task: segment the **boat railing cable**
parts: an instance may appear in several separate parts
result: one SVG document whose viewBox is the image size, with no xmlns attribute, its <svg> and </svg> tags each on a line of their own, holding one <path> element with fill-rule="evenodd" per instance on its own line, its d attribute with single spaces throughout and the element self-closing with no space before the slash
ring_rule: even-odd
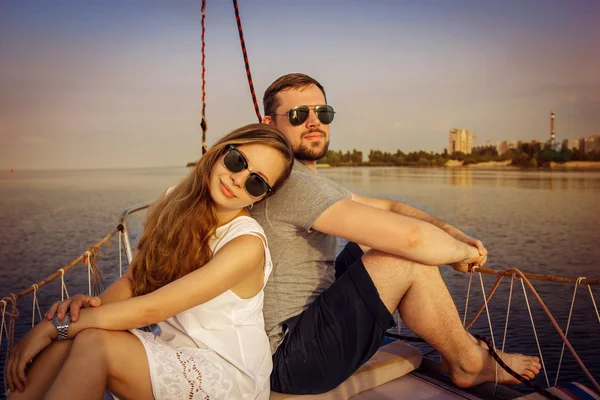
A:
<svg viewBox="0 0 600 400">
<path fill-rule="evenodd" d="M 577 289 L 579 285 L 580 280 L 584 278 L 579 278 L 575 285 L 569 313 L 565 330 L 565 337 L 569 337 L 568 336 L 572 314 L 576 297 Z M 555 387 L 558 383 L 558 380 L 562 363 L 565 347 L 565 343 L 563 342 L 562 348 L 556 375 L 555 382 Z"/>
<path fill-rule="evenodd" d="M 470 329 L 485 307 L 485 303 L 489 302 L 493 296 L 500 283 L 505 276 L 516 276 L 521 281 L 533 326 L 535 333 L 535 326 L 534 326 L 525 289 L 525 284 L 529 288 L 561 338 L 566 347 L 567 347 L 586 376 L 593 385 L 596 391 L 600 392 L 600 386 L 588 370 L 567 338 L 551 313 L 530 281 L 530 279 L 534 279 L 557 282 L 572 282 L 590 285 L 598 284 L 598 279 L 590 279 L 583 277 L 566 277 L 530 274 L 526 274 L 515 268 L 509 268 L 502 271 L 486 269 L 487 273 L 495 273 L 498 277 L 492 289 L 485 298 L 484 302 L 468 324 L 464 328 Z M 476 267 L 477 272 L 482 272 L 480 267 Z M 472 272 L 474 267 L 470 267 L 469 272 Z M 592 294 L 592 300 L 595 306 L 595 301 Z M 538 340 L 538 349 L 541 351 Z M 546 378 L 548 383 L 550 381 Z"/>
<path fill-rule="evenodd" d="M 526 304 L 528 312 L 532 326 L 533 332 L 536 342 L 541 362 L 542 367 L 548 388 L 550 386 L 547 372 L 539 340 L 532 313 L 524 283 L 521 279 L 521 283 Z"/>
</svg>

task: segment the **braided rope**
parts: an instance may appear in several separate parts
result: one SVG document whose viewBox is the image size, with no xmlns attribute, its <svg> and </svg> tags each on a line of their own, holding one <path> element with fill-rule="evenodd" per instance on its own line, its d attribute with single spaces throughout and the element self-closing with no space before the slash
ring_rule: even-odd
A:
<svg viewBox="0 0 600 400">
<path fill-rule="evenodd" d="M 243 55 L 246 72 L 247 77 L 252 98 L 255 111 L 259 124 L 262 120 L 259 108 L 258 103 L 255 92 L 252 78 L 249 63 L 243 32 L 238 6 L 237 0 L 233 0 L 234 9 L 236 18 L 241 47 Z"/>
<path fill-rule="evenodd" d="M 495 350 L 493 346 L 487 338 L 481 335 L 473 334 L 474 337 L 482 341 L 487 345 L 489 353 L 493 357 L 497 364 L 501 366 L 505 371 L 518 380 L 524 384 L 534 389 L 540 393 L 554 400 L 561 400 L 549 392 L 545 389 L 534 383 L 530 380 L 520 375 L 510 368 L 500 357 Z"/>
<path fill-rule="evenodd" d="M 206 107 L 206 89 L 205 70 L 206 72 L 205 63 L 205 26 L 206 4 L 206 0 L 202 0 L 201 13 L 202 13 L 201 22 L 202 31 L 201 32 L 201 48 L 202 58 L 201 62 L 202 70 L 201 74 L 202 80 L 202 111 L 201 115 L 202 119 L 201 121 L 202 135 L 202 156 L 206 153 L 207 149 L 206 138 L 207 130 Z"/>
</svg>

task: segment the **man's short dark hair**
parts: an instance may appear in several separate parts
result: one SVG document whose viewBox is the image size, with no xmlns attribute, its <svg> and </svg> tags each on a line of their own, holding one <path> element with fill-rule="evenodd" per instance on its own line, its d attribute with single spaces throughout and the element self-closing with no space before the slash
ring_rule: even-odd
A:
<svg viewBox="0 0 600 400">
<path fill-rule="evenodd" d="M 326 100 L 326 96 L 324 88 L 317 80 L 305 74 L 299 73 L 291 73 L 280 77 L 273 82 L 266 90 L 263 97 L 263 102 L 264 114 L 270 116 L 274 115 L 279 104 L 278 94 L 283 91 L 290 89 L 297 89 L 295 90 L 303 89 L 311 85 L 317 86 L 321 90 Z"/>
</svg>

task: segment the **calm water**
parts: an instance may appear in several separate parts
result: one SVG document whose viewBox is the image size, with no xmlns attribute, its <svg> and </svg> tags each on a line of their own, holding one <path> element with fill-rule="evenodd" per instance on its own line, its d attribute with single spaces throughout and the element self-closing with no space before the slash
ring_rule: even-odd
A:
<svg viewBox="0 0 600 400">
<path fill-rule="evenodd" d="M 405 201 L 445 220 L 482 240 L 490 252 L 488 267 L 497 268 L 517 267 L 527 272 L 593 277 L 600 277 L 600 172 L 568 172 L 497 170 L 383 168 L 323 168 L 322 173 L 357 193 Z M 121 211 L 126 207 L 152 199 L 169 186 L 178 182 L 189 170 L 183 168 L 129 170 L 33 171 L 0 174 L 0 297 L 22 290 L 65 265 L 115 228 Z M 579 287 L 568 337 L 596 379 L 600 379 L 600 340 L 593 338 L 600 330 L 587 287 Z M 514 288 L 506 350 L 533 353 L 536 346 L 522 290 L 519 283 Z M 529 298 L 550 381 L 554 382 L 561 346 L 559 338 L 533 297 Z M 536 288 L 561 326 L 565 327 L 574 288 L 573 284 L 537 283 Z M 502 342 L 510 280 L 506 278 L 489 306 L 497 345 Z M 443 274 L 462 317 L 469 278 L 445 266 Z M 118 243 L 114 239 L 112 248 L 102 247 L 98 264 L 106 282 L 112 282 L 118 275 Z M 87 271 L 83 264 L 69 271 L 65 279 L 70 294 L 87 291 Z M 31 326 L 32 298 L 31 294 L 19 301 L 20 317 L 17 327 L 17 339 Z M 60 299 L 60 279 L 42 288 L 37 296 L 43 313 L 53 301 Z M 560 381 L 585 380 L 567 350 L 560 376 Z M 468 315 L 481 304 L 481 288 L 478 275 L 474 275 Z M 490 336 L 487 320 L 484 313 L 471 331 Z M 486 291 L 490 290 L 494 277 L 483 276 Z M 600 287 L 594 286 L 594 295 L 600 304 Z M 4 337 L 1 352 L 3 367 L 6 341 Z M 542 372 L 536 381 L 544 385 L 545 379 Z"/>
</svg>

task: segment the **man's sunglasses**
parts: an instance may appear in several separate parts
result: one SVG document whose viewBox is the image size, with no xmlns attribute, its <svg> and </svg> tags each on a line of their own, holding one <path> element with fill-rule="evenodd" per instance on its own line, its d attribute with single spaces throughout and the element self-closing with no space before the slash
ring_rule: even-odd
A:
<svg viewBox="0 0 600 400">
<path fill-rule="evenodd" d="M 245 156 L 239 151 L 235 145 L 228 145 L 226 148 L 226 153 L 223 159 L 223 162 L 226 169 L 233 173 L 237 173 L 249 168 Z M 246 191 L 250 196 L 258 198 L 265 194 L 269 195 L 273 192 L 272 188 L 263 177 L 258 174 L 251 171 L 247 178 L 244 185 Z"/>
<path fill-rule="evenodd" d="M 291 108 L 288 113 L 284 114 L 272 114 L 274 115 L 287 116 L 290 124 L 294 126 L 298 126 L 304 123 L 308 119 L 311 108 L 315 112 L 320 122 L 326 125 L 330 124 L 334 118 L 335 112 L 332 106 L 328 105 L 319 105 L 312 107 L 302 105 Z"/>
</svg>

